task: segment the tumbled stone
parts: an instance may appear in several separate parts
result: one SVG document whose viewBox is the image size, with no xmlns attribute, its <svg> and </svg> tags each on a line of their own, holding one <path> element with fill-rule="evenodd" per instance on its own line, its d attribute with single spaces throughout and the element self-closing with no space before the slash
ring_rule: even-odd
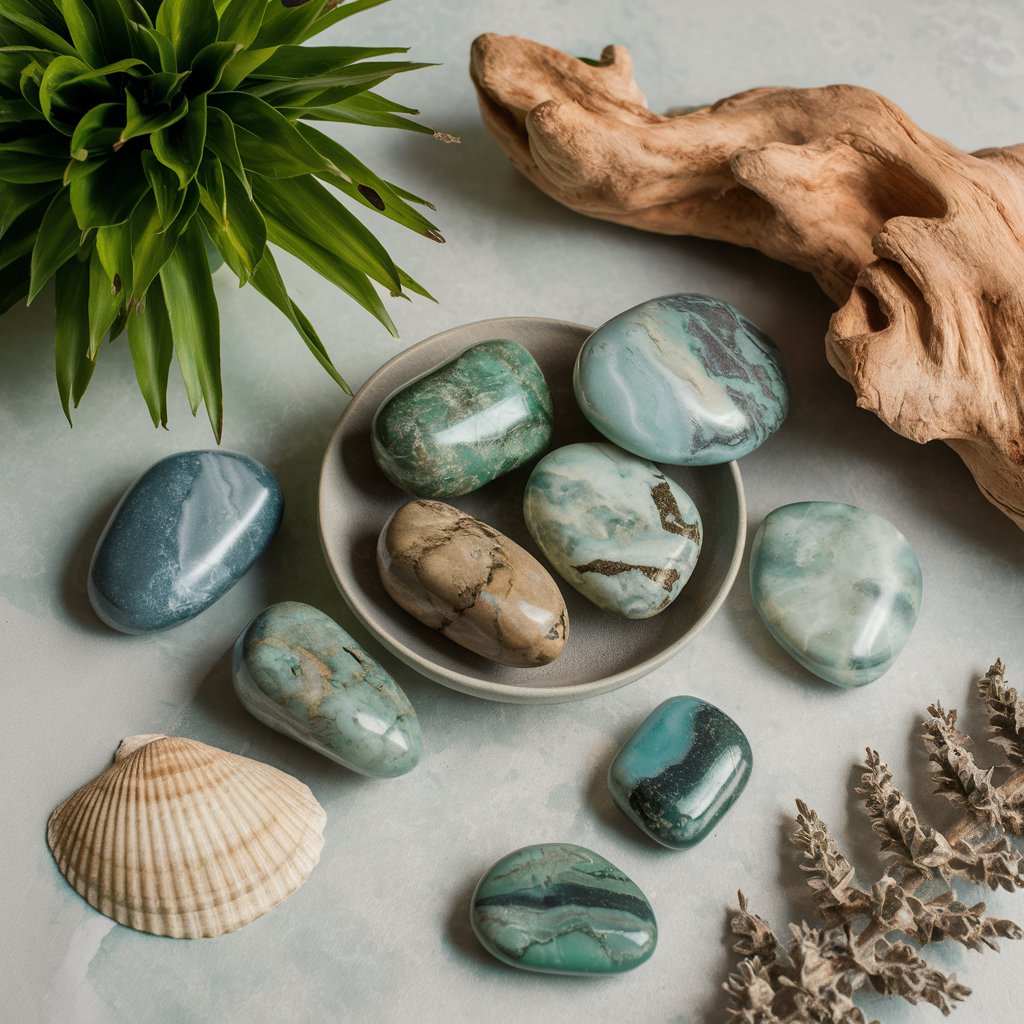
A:
<svg viewBox="0 0 1024 1024">
<path fill-rule="evenodd" d="M 740 795 L 747 782 L 752 766 L 751 747 L 739 726 L 717 707 L 689 695 L 663 701 L 642 723 L 619 752 L 609 768 L 608 785 L 616 804 L 639 828 L 661 844 L 679 850 L 700 842 L 717 824 Z"/>
<path fill-rule="evenodd" d="M 233 676 L 236 695 L 248 711 L 267 726 L 300 742 L 328 758 L 364 775 L 387 778 L 403 775 L 417 765 L 422 747 L 421 729 L 415 712 L 404 692 L 383 668 L 333 619 L 312 606 L 298 602 L 282 602 L 265 609 L 241 633 L 233 650 Z"/>
<path fill-rule="evenodd" d="M 922 575 L 918 560 L 903 534 L 880 515 L 843 503 L 811 501 L 782 506 L 768 515 L 755 536 L 751 550 L 750 576 L 753 601 L 770 633 L 789 654 L 814 674 L 840 687 L 860 686 L 877 679 L 888 670 L 908 640 L 918 616 L 922 595 Z"/>
<path fill-rule="evenodd" d="M 577 359 L 574 377 L 575 395 L 585 416 L 608 440 L 646 459 L 669 464 L 711 465 L 739 458 L 761 446 L 781 425 L 788 411 L 789 389 L 781 354 L 771 340 L 729 303 L 707 296 L 682 293 L 648 301 L 618 315 L 596 330 L 584 344 Z"/>
<path fill-rule="evenodd" d="M 560 655 L 568 632 L 568 614 L 556 582 L 531 554 L 497 530 L 442 502 L 416 499 L 401 507 L 389 520 L 380 534 L 377 552 L 378 567 L 385 590 L 403 608 L 424 624 L 481 656 L 511 666 L 529 667 L 547 664 Z"/>
<path fill-rule="evenodd" d="M 629 971 L 649 959 L 657 943 L 657 926 L 650 903 L 636 884 L 601 856 L 582 847 L 569 844 L 541 844 L 520 849 L 497 862 L 480 881 L 472 899 L 471 924 L 479 940 L 490 953 L 511 966 L 539 972 L 567 974 L 605 974 Z"/>
<path fill-rule="evenodd" d="M 375 416 L 372 431 L 372 449 L 378 464 L 387 477 L 400 488 L 420 497 L 442 497 L 466 494 L 515 469 L 547 449 L 551 441 L 553 418 L 551 397 L 544 375 L 528 350 L 515 341 L 495 340 L 475 345 L 451 361 L 398 391 L 383 403 Z"/>
<path fill-rule="evenodd" d="M 546 557 L 562 577 L 596 605 L 632 619 L 648 618 L 664 610 L 678 595 L 695 567 L 702 541 L 702 523 L 696 507 L 683 488 L 663 474 L 656 466 L 607 443 L 580 443 L 562 447 L 544 457 L 531 473 L 524 496 L 524 515 L 530 533 Z"/>
<path fill-rule="evenodd" d="M 182 623 L 208 608 L 245 574 L 276 533 L 283 513 L 283 499 L 277 482 L 268 468 L 243 454 L 218 451 L 194 451 L 172 455 L 156 463 L 129 489 L 110 519 L 97 546 L 89 573 L 88 590 L 93 609 L 109 626 L 127 633 L 149 633 Z"/>
</svg>

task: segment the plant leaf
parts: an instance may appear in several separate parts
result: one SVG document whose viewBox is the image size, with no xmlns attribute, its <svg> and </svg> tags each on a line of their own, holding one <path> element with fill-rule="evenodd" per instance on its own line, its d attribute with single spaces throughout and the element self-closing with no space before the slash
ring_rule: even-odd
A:
<svg viewBox="0 0 1024 1024">
<path fill-rule="evenodd" d="M 80 229 L 86 232 L 89 228 L 120 223 L 127 219 L 149 187 L 146 175 L 140 172 L 140 162 L 138 153 L 125 150 L 112 156 L 101 164 L 98 170 L 70 183 L 70 200 Z"/>
<path fill-rule="evenodd" d="M 238 150 L 234 125 L 227 113 L 211 105 L 208 110 L 206 145 L 221 161 L 237 175 L 250 198 L 253 193 Z"/>
<path fill-rule="evenodd" d="M 15 221 L 26 211 L 39 204 L 54 193 L 55 187 L 47 183 L 26 185 L 14 184 L 0 181 L 0 241 Z"/>
<path fill-rule="evenodd" d="M 89 359 L 95 361 L 101 344 L 114 322 L 122 304 L 121 296 L 103 266 L 97 249 L 93 247 L 88 266 L 89 281 L 88 318 L 89 343 L 88 350 Z"/>
<path fill-rule="evenodd" d="M 309 26 L 315 21 L 329 0 L 302 0 L 293 6 L 283 3 L 274 3 L 267 6 L 261 28 L 253 42 L 253 48 L 260 48 L 300 42 L 304 38 Z"/>
<path fill-rule="evenodd" d="M 184 118 L 189 113 L 189 104 L 186 96 L 179 96 L 176 103 L 166 110 L 154 112 L 147 107 L 142 107 L 136 99 L 130 87 L 125 92 L 124 109 L 127 115 L 126 121 L 117 139 L 116 149 L 132 138 L 153 133 L 169 127 Z"/>
<path fill-rule="evenodd" d="M 77 406 L 90 380 L 95 364 L 89 357 L 89 304 L 90 270 L 88 262 L 71 259 L 56 272 L 55 289 L 56 320 L 55 325 L 55 367 L 58 390 L 64 413 L 71 425 L 70 407 L 72 402 Z"/>
<path fill-rule="evenodd" d="M 152 195 L 147 195 L 136 208 L 129 222 L 133 265 L 131 287 L 127 304 L 129 307 L 142 306 L 146 300 L 147 290 L 178 245 L 179 235 L 177 230 L 168 230 L 164 224 L 158 205 Z"/>
<path fill-rule="evenodd" d="M 316 77 L 291 82 L 262 81 L 249 87 L 248 91 L 253 95 L 259 96 L 276 106 L 301 106 L 308 103 L 317 106 L 329 105 L 340 102 L 388 80 L 396 74 L 432 66 L 427 64 L 407 62 L 366 62 Z"/>
<path fill-rule="evenodd" d="M 185 84 L 186 94 L 193 97 L 211 92 L 219 85 L 226 67 L 242 48 L 241 44 L 230 42 L 214 42 L 207 46 L 197 54 L 191 65 L 191 72 Z"/>
<path fill-rule="evenodd" d="M 64 188 L 54 196 L 40 222 L 31 260 L 31 277 L 28 298 L 29 305 L 45 284 L 64 263 L 79 251 L 81 240 L 81 234 L 69 201 L 69 188 Z"/>
<path fill-rule="evenodd" d="M 133 265 L 132 224 L 139 209 L 137 206 L 136 211 L 130 219 L 122 224 L 102 227 L 97 230 L 95 238 L 96 249 L 103 267 L 112 284 L 114 292 L 123 307 L 126 297 L 132 294 Z"/>
<path fill-rule="evenodd" d="M 2 12 L 2 17 L 14 24 L 30 39 L 44 49 L 68 56 L 77 56 L 77 52 L 72 43 L 59 34 L 59 30 L 44 25 L 40 19 L 40 9 L 19 0 L 4 0 Z M 50 24 L 59 25 L 61 19 Z"/>
<path fill-rule="evenodd" d="M 0 313 L 4 312 L 25 296 L 28 290 L 30 278 L 30 255 L 25 255 L 0 270 Z"/>
<path fill-rule="evenodd" d="M 266 252 L 267 233 L 264 218 L 234 173 L 221 167 L 220 184 L 222 205 L 203 201 L 200 215 L 208 234 L 227 264 L 239 278 L 240 285 L 246 284 L 255 272 Z"/>
<path fill-rule="evenodd" d="M 273 256 L 268 247 L 251 280 L 252 286 L 271 302 L 286 316 L 296 329 L 302 339 L 319 363 L 347 394 L 352 394 L 351 389 L 336 369 L 315 329 L 303 313 L 290 299 Z"/>
<path fill-rule="evenodd" d="M 221 82 L 221 91 L 236 91 L 252 72 L 263 64 L 275 52 L 276 46 L 257 50 L 248 49 L 238 53 L 225 69 Z"/>
<path fill-rule="evenodd" d="M 98 105 L 86 112 L 76 126 L 70 144 L 72 158 L 79 162 L 111 152 L 124 127 L 125 109 L 123 103 L 107 103 Z"/>
<path fill-rule="evenodd" d="M 129 316 L 127 323 L 128 341 L 137 380 L 155 426 L 167 426 L 166 392 L 173 347 L 170 323 L 160 283 L 156 281 L 149 290 L 144 307 Z"/>
<path fill-rule="evenodd" d="M 240 92 L 215 93 L 209 102 L 226 113 L 234 123 L 237 147 L 245 167 L 259 174 L 276 177 L 293 177 L 329 169 L 328 163 L 299 133 L 295 125 L 270 105 L 256 97 Z"/>
<path fill-rule="evenodd" d="M 219 39 L 240 44 L 247 48 L 253 43 L 261 27 L 267 7 L 265 3 L 252 0 L 229 0 L 220 14 L 219 25 Z"/>
<path fill-rule="evenodd" d="M 327 28 L 349 17 L 387 2 L 387 0 L 351 0 L 347 3 L 340 3 L 332 8 L 326 8 L 305 30 L 299 42 L 303 42 L 323 31 Z"/>
<path fill-rule="evenodd" d="M 76 50 L 92 67 L 98 67 L 104 63 L 105 55 L 101 33 L 95 17 L 86 0 L 56 0 L 56 5 L 60 10 Z"/>
<path fill-rule="evenodd" d="M 43 72 L 39 87 L 39 101 L 43 116 L 58 130 L 70 135 L 81 116 L 98 103 L 114 102 L 118 98 L 105 77 L 95 77 L 95 72 L 76 57 L 60 56 L 52 61 Z"/>
<path fill-rule="evenodd" d="M 220 359 L 219 320 L 217 306 L 200 226 L 193 221 L 183 234 L 175 251 L 160 272 L 160 280 L 167 309 L 174 349 L 182 372 L 193 413 L 197 411 L 200 400 L 204 401 L 216 439 L 220 440 L 223 417 Z"/>
<path fill-rule="evenodd" d="M 375 93 L 368 91 L 359 93 L 342 102 L 324 105 L 310 105 L 294 108 L 294 114 L 304 119 L 359 124 L 375 127 L 395 128 L 433 135 L 433 129 L 401 115 L 401 113 L 418 114 L 418 110 L 401 106 Z M 291 113 L 293 108 L 281 108 L 287 113 Z"/>
<path fill-rule="evenodd" d="M 163 165 L 151 151 L 143 151 L 141 159 L 144 172 L 154 195 L 162 224 L 165 229 L 173 223 L 180 210 L 186 194 L 180 187 L 176 173 Z"/>
<path fill-rule="evenodd" d="M 395 293 L 401 293 L 401 283 L 397 268 L 384 248 L 371 232 L 322 185 L 313 178 L 294 179 L 283 182 L 268 178 L 259 178 L 254 183 L 254 193 L 263 211 L 294 233 L 309 239 L 355 269 L 377 281 Z"/>
<path fill-rule="evenodd" d="M 208 0 L 163 0 L 156 15 L 156 30 L 166 36 L 172 43 L 178 68 L 188 68 L 201 49 L 217 40 L 219 25 L 215 6 Z"/>
<path fill-rule="evenodd" d="M 206 130 L 206 96 L 198 96 L 191 99 L 187 116 L 180 121 L 153 133 L 150 138 L 153 153 L 160 162 L 177 174 L 181 188 L 185 188 L 195 175 L 202 157 Z"/>
<path fill-rule="evenodd" d="M 281 45 L 260 67 L 253 77 L 261 80 L 272 79 L 290 83 L 306 79 L 324 76 L 370 58 L 408 52 L 408 47 L 369 47 L 325 46 L 317 47 Z"/>
</svg>

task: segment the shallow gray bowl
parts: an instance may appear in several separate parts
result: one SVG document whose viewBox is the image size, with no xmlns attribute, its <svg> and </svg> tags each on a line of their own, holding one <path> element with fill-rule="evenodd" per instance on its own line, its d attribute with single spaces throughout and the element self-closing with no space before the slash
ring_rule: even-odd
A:
<svg viewBox="0 0 1024 1024">
<path fill-rule="evenodd" d="M 375 560 L 378 535 L 391 513 L 410 498 L 384 478 L 371 453 L 371 420 L 382 401 L 399 388 L 477 343 L 501 337 L 518 341 L 534 354 L 551 388 L 555 412 L 554 448 L 579 441 L 604 440 L 580 413 L 573 394 L 572 373 L 578 351 L 593 329 L 563 321 L 527 317 L 484 320 L 444 331 L 395 356 L 366 381 L 347 406 L 327 446 L 321 470 L 319 497 L 319 523 L 323 551 L 336 583 L 356 617 L 394 655 L 432 680 L 477 697 L 517 703 L 557 703 L 594 696 L 627 684 L 659 667 L 690 641 L 722 605 L 736 577 L 744 547 L 746 514 L 741 478 L 736 462 L 710 467 L 661 467 L 693 497 L 702 517 L 706 536 L 695 571 L 678 598 L 663 613 L 646 620 L 628 620 L 597 608 L 556 575 L 569 611 L 569 636 L 561 657 L 541 668 L 509 668 L 473 654 L 418 622 L 390 599 L 380 581 Z M 547 565 L 526 529 L 522 514 L 522 496 L 533 462 L 471 494 L 451 499 L 450 503 L 503 532 Z"/>
</svg>

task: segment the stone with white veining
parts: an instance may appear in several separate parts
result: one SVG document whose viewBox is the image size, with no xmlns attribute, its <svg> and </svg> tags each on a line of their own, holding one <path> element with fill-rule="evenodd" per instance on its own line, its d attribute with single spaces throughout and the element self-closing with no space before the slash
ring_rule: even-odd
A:
<svg viewBox="0 0 1024 1024">
<path fill-rule="evenodd" d="M 751 453 L 779 428 L 788 411 L 789 389 L 782 357 L 773 342 L 738 310 L 722 300 L 703 295 L 681 294 L 650 300 L 616 316 L 596 330 L 583 345 L 575 366 L 574 387 L 580 408 L 595 427 L 617 445 L 640 456 L 663 464 L 716 465 Z"/>
<path fill-rule="evenodd" d="M 784 506 L 767 515 L 752 543 L 750 573 L 753 600 L 768 630 L 781 646 L 808 670 L 841 688 L 867 684 L 887 672 L 909 639 L 922 601 L 922 574 L 918 559 L 903 534 L 891 522 L 872 512 L 844 503 L 809 501 Z"/>
<path fill-rule="evenodd" d="M 704 533 L 699 512 L 685 490 L 654 465 L 608 443 L 580 443 L 562 447 L 544 457 L 536 466 L 525 488 L 524 515 L 530 534 L 561 576 L 594 604 L 632 619 L 648 618 L 664 610 L 679 594 L 695 568 Z"/>
<path fill-rule="evenodd" d="M 404 692 L 368 652 L 332 618 L 310 605 L 293 601 L 274 604 L 259 614 L 240 635 L 233 650 L 233 678 L 236 695 L 249 712 L 269 727 L 300 742 L 328 758 L 364 775 L 389 778 L 407 773 L 417 765 L 422 749 L 421 730 L 415 711 Z"/>
<path fill-rule="evenodd" d="M 283 514 L 283 497 L 271 470 L 243 454 L 220 451 L 194 451 L 175 454 L 156 463 L 128 490 L 109 521 L 95 551 L 89 573 L 88 590 L 93 609 L 111 627 L 127 633 L 147 633 L 171 627 L 194 617 L 214 603 L 247 572 L 275 535 Z"/>
</svg>

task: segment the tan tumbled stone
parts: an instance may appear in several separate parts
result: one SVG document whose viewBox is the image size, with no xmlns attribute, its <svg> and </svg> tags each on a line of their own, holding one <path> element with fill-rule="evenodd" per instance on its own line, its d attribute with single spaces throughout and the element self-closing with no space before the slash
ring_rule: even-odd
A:
<svg viewBox="0 0 1024 1024">
<path fill-rule="evenodd" d="M 426 625 L 477 654 L 506 665 L 524 667 L 545 665 L 560 655 L 568 632 L 568 615 L 559 588 L 551 576 L 529 552 L 493 528 L 444 503 L 431 500 L 413 500 L 396 511 L 382 530 L 377 549 L 378 568 L 384 587 L 395 602 Z"/>
</svg>

